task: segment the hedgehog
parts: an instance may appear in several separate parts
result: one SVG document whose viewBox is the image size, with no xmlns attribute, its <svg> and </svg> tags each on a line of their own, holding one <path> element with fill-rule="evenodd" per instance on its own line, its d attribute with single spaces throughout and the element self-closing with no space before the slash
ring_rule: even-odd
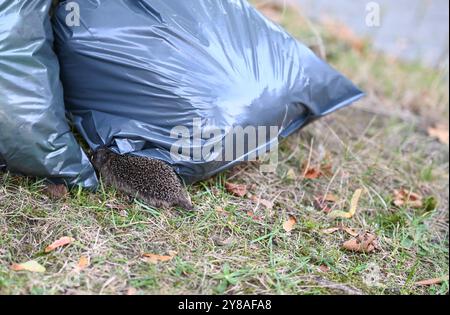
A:
<svg viewBox="0 0 450 315">
<path fill-rule="evenodd" d="M 106 185 L 111 186 L 124 193 L 140 199 L 152 206 L 165 209 L 178 206 L 187 210 L 192 210 L 193 208 L 190 198 L 181 181 L 171 166 L 160 160 L 143 157 L 128 155 L 119 155 L 105 148 L 101 148 L 95 152 L 92 159 L 94 166 L 101 176 Z"/>
</svg>

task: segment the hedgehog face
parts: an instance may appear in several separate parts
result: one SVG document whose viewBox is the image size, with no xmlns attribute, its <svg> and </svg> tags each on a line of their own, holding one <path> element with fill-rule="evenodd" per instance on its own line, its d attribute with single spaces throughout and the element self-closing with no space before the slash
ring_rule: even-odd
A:
<svg viewBox="0 0 450 315">
<path fill-rule="evenodd" d="M 92 163 L 97 170 L 99 170 L 107 163 L 110 158 L 111 153 L 108 149 L 104 148 L 99 148 L 95 153 L 92 158 Z"/>
</svg>

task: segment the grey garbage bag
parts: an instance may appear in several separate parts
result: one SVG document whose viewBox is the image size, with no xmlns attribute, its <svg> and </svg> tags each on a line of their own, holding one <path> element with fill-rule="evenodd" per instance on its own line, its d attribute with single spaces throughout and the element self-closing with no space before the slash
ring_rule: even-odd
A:
<svg viewBox="0 0 450 315">
<path fill-rule="evenodd" d="M 56 51 L 60 60 L 67 107 L 76 126 L 94 151 L 105 146 L 120 154 L 131 154 L 159 159 L 171 164 L 179 175 L 188 183 L 205 179 L 234 165 L 269 150 L 269 145 L 317 119 L 359 99 L 364 94 L 347 79 L 323 61 L 279 26 L 270 21 L 244 0 L 97 0 L 93 1 L 67 1 L 60 4 L 55 16 Z M 244 142 L 238 149 L 236 143 L 227 146 L 229 135 L 235 135 L 234 142 Z M 244 137 L 237 137 L 239 127 L 245 130 Z M 256 146 L 250 137 L 261 139 Z"/>
<path fill-rule="evenodd" d="M 6 168 L 6 163 L 2 158 L 0 155 L 0 171 L 4 171 Z"/>
<path fill-rule="evenodd" d="M 0 168 L 5 167 L 13 173 L 46 178 L 56 183 L 65 183 L 69 185 L 81 185 L 87 188 L 96 188 L 97 179 L 93 168 L 72 134 L 65 116 L 62 86 L 60 82 L 58 60 L 53 51 L 53 35 L 49 12 L 51 0 L 0 0 Z"/>
</svg>

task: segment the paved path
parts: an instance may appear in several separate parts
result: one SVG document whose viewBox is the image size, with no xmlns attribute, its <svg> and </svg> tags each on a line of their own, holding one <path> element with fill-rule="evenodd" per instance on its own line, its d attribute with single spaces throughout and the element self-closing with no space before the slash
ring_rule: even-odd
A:
<svg viewBox="0 0 450 315">
<path fill-rule="evenodd" d="M 375 47 L 390 54 L 409 60 L 421 60 L 427 64 L 435 66 L 443 63 L 448 67 L 449 41 L 449 0 L 378 0 L 374 1 L 358 0 L 297 0 L 310 17 L 317 18 L 328 15 L 338 19 L 345 23 L 361 35 L 373 37 Z M 381 9 L 381 26 L 376 28 L 366 26 L 366 5 L 370 2 L 378 3 Z"/>
</svg>

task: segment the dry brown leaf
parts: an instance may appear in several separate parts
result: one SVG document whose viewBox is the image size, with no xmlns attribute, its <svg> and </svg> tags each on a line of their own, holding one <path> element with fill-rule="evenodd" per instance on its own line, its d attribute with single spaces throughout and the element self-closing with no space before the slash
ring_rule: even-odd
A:
<svg viewBox="0 0 450 315">
<path fill-rule="evenodd" d="M 153 264 L 157 264 L 161 262 L 166 262 L 170 261 L 175 257 L 177 253 L 175 252 L 170 252 L 169 255 L 160 255 L 148 253 L 143 254 L 144 259 L 148 262 Z"/>
<path fill-rule="evenodd" d="M 286 232 L 290 232 L 294 230 L 297 223 L 297 219 L 293 216 L 290 216 L 288 220 L 283 224 L 283 228 Z"/>
<path fill-rule="evenodd" d="M 225 185 L 226 190 L 233 195 L 239 197 L 244 197 L 247 193 L 247 185 L 242 184 L 238 184 L 228 183 L 228 181 Z"/>
<path fill-rule="evenodd" d="M 349 212 L 341 211 L 334 211 L 329 214 L 330 217 L 335 218 L 343 218 L 350 219 L 355 215 L 358 208 L 359 202 L 362 195 L 363 191 L 362 189 L 357 189 L 359 190 L 356 190 L 352 198 Z"/>
<path fill-rule="evenodd" d="M 415 283 L 416 286 L 429 286 L 433 285 L 440 284 L 446 281 L 449 281 L 449 276 L 444 277 L 431 279 L 429 279 L 421 281 Z"/>
<path fill-rule="evenodd" d="M 63 237 L 61 238 L 50 245 L 45 249 L 45 253 L 48 253 L 60 247 L 65 246 L 75 241 L 76 240 L 70 237 Z"/>
<path fill-rule="evenodd" d="M 68 195 L 68 190 L 66 186 L 62 184 L 57 184 L 59 185 L 53 184 L 47 184 L 42 192 L 50 198 L 54 200 L 58 200 L 63 199 Z"/>
<path fill-rule="evenodd" d="M 379 248 L 378 247 L 377 239 L 376 235 L 369 233 L 365 233 L 361 234 L 356 237 L 351 239 L 352 240 L 347 241 L 343 244 L 343 248 L 350 251 L 364 253 L 370 253 L 374 251 L 374 250 Z"/>
<path fill-rule="evenodd" d="M 449 145 L 449 130 L 448 126 L 443 125 L 439 125 L 433 128 L 428 128 L 428 132 L 429 136 L 435 138 L 444 144 Z"/>
<path fill-rule="evenodd" d="M 44 273 L 46 270 L 46 268 L 37 262 L 33 260 L 27 262 L 19 264 L 14 264 L 9 268 L 14 271 L 27 271 L 37 273 Z"/>
<path fill-rule="evenodd" d="M 310 167 L 306 169 L 305 169 L 304 173 L 304 177 L 305 179 L 314 180 L 319 178 L 323 176 L 323 175 L 322 171 L 318 168 L 314 167 Z"/>
<path fill-rule="evenodd" d="M 327 273 L 331 270 L 330 269 L 327 265 L 323 265 L 319 266 L 319 272 L 326 273 Z"/>
<path fill-rule="evenodd" d="M 78 271 L 81 271 L 87 268 L 90 264 L 90 258 L 86 256 L 82 255 L 79 260 L 75 269 Z"/>
<path fill-rule="evenodd" d="M 422 208 L 423 206 L 423 197 L 420 195 L 412 192 L 405 189 L 401 189 L 399 190 L 395 190 L 394 193 L 394 200 L 393 202 L 395 206 L 400 207 Z"/>
</svg>

